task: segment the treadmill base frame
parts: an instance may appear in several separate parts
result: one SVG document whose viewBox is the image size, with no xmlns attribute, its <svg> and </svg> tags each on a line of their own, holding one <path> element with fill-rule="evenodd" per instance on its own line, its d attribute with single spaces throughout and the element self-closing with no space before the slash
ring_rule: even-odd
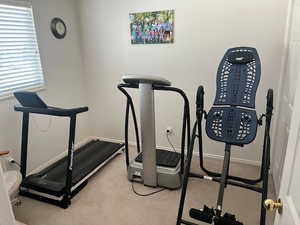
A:
<svg viewBox="0 0 300 225">
<path fill-rule="evenodd" d="M 22 196 L 31 198 L 37 200 L 60 207 L 64 209 L 66 209 L 70 206 L 70 202 L 63 198 L 63 195 L 59 197 L 45 193 L 37 191 L 33 189 L 28 188 L 21 185 L 19 194 Z M 70 200 L 84 188 L 88 183 L 89 178 L 91 177 L 118 155 L 123 154 L 124 150 L 124 146 L 123 146 L 103 162 L 97 167 L 93 170 L 83 179 L 73 186 L 71 190 L 71 198 Z"/>
<path fill-rule="evenodd" d="M 60 207 L 64 209 L 66 209 L 69 207 L 70 203 L 71 202 L 66 202 L 66 201 L 63 197 L 59 198 L 56 198 L 50 195 L 35 191 L 25 188 L 21 188 L 20 192 L 18 193 L 22 196 L 31 198 L 37 200 Z M 79 193 L 88 183 L 87 179 L 86 181 L 82 183 L 72 192 L 71 199 Z"/>
</svg>

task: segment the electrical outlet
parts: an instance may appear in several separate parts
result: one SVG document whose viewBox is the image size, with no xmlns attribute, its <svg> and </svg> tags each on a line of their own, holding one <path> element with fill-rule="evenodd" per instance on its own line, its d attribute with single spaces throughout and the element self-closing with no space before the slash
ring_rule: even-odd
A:
<svg viewBox="0 0 300 225">
<path fill-rule="evenodd" d="M 174 133 L 174 131 L 172 127 L 167 127 L 166 130 L 166 134 L 169 135 L 173 135 Z"/>
<path fill-rule="evenodd" d="M 14 163 L 16 161 L 11 157 L 9 157 L 7 158 L 9 163 Z"/>
</svg>

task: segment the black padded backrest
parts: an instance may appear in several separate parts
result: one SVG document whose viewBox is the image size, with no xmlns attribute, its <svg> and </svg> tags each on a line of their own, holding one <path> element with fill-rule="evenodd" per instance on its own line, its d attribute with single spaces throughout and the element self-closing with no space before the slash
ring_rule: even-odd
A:
<svg viewBox="0 0 300 225">
<path fill-rule="evenodd" d="M 19 102 L 23 107 L 38 108 L 48 108 L 47 104 L 34 92 L 24 91 L 17 91 L 19 92 L 15 92 L 14 95 Z"/>
<path fill-rule="evenodd" d="M 206 122 L 206 130 L 207 134 L 211 139 L 229 144 L 236 145 L 242 145 L 251 143 L 255 139 L 257 131 L 257 118 L 256 111 L 252 110 L 234 107 L 212 107 L 208 114 Z"/>
<path fill-rule="evenodd" d="M 251 143 L 255 139 L 258 125 L 256 111 L 249 108 L 255 108 L 255 102 L 256 94 L 260 79 L 261 73 L 261 63 L 257 52 L 255 48 L 245 47 L 230 48 L 225 54 L 219 66 L 217 76 L 217 86 L 216 97 L 214 103 L 214 107 L 211 108 L 207 116 L 206 125 L 206 133 L 211 139 L 234 145 L 242 145 Z"/>
<path fill-rule="evenodd" d="M 259 84 L 261 72 L 261 65 L 259 57 L 257 52 L 255 48 L 245 47 L 236 47 L 228 50 L 224 56 L 219 66 L 217 74 L 217 91 L 214 103 L 214 105 L 219 105 L 240 106 L 250 108 L 255 108 L 255 102 L 256 92 Z"/>
</svg>

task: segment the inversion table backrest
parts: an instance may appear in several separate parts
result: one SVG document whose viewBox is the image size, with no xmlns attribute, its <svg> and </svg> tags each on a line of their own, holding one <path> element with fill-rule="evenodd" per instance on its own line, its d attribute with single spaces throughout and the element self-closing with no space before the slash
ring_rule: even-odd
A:
<svg viewBox="0 0 300 225">
<path fill-rule="evenodd" d="M 260 79 L 261 71 L 261 63 L 257 52 L 255 48 L 244 47 L 230 48 L 224 56 L 219 66 L 217 74 L 217 89 L 214 104 L 207 116 L 206 129 L 207 134 L 211 139 L 234 145 L 242 145 L 251 143 L 255 139 L 257 130 L 257 117 L 255 109 L 255 98 Z"/>
</svg>

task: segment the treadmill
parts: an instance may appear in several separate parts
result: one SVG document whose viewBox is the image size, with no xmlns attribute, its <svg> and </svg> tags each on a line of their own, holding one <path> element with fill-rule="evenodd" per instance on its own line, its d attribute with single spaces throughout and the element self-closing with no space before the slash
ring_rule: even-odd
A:
<svg viewBox="0 0 300 225">
<path fill-rule="evenodd" d="M 190 119 L 189 102 L 185 93 L 180 89 L 171 86 L 171 82 L 163 78 L 157 76 L 133 75 L 126 75 L 121 78 L 125 82 L 118 85 L 118 89 L 126 96 L 127 100 L 125 123 L 125 145 L 126 161 L 129 180 L 142 183 L 146 186 L 155 187 L 162 187 L 170 189 L 177 189 L 181 187 L 182 174 L 184 170 L 185 154 L 185 147 L 187 150 L 190 143 Z M 182 97 L 184 104 L 181 143 L 181 152 L 170 151 L 162 149 L 157 149 L 156 142 L 154 91 L 164 91 L 176 93 Z M 136 136 L 138 154 L 134 159 L 130 160 L 128 150 L 129 112 L 131 108 Z M 140 145 L 139 134 L 136 116 L 133 102 L 131 96 L 126 90 L 129 88 L 138 89 L 140 96 L 140 120 L 141 142 L 141 148 Z"/>
<path fill-rule="evenodd" d="M 83 113 L 88 111 L 88 107 L 84 107 L 69 109 L 65 109 L 49 106 L 34 92 L 21 91 L 13 93 L 21 105 L 14 107 L 15 111 L 23 112 L 22 133 L 21 156 L 20 166 L 22 177 L 22 182 L 20 188 L 20 194 L 32 198 L 56 205 L 66 209 L 71 205 L 71 200 L 87 183 L 89 178 L 107 163 L 123 150 L 124 143 L 115 143 L 103 141 L 96 139 L 91 140 L 75 149 L 75 140 L 76 118 L 77 114 Z M 68 151 L 66 155 L 52 164 L 43 169 L 38 172 L 31 174 L 27 174 L 27 157 L 28 139 L 29 119 L 30 113 L 35 114 L 42 114 L 52 116 L 70 118 L 69 141 Z"/>
</svg>

